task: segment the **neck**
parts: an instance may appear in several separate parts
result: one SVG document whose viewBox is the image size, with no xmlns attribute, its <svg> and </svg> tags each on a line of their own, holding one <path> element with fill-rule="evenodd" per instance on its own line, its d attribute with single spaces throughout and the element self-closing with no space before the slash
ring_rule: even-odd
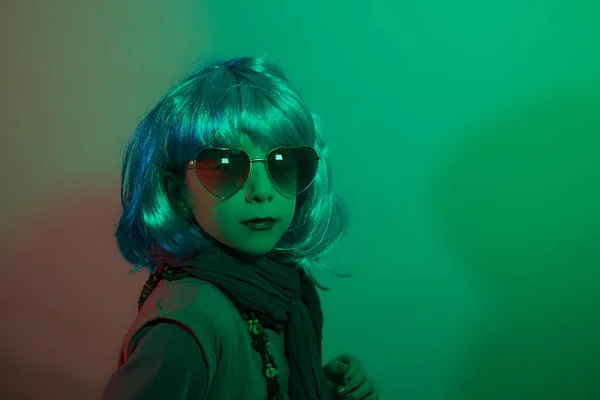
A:
<svg viewBox="0 0 600 400">
<path fill-rule="evenodd" d="M 245 253 L 241 252 L 223 244 L 219 242 L 215 241 L 214 246 L 218 249 L 231 256 L 247 264 L 252 265 L 267 257 L 264 255 L 252 255 Z"/>
</svg>

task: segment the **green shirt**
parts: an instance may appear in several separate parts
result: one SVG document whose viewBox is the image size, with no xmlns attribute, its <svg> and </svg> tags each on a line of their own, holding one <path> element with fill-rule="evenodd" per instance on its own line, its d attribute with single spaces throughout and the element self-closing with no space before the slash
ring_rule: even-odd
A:
<svg viewBox="0 0 600 400">
<path fill-rule="evenodd" d="M 146 328 L 142 338 L 135 349 L 131 357 L 122 367 L 117 370 L 107 383 L 103 398 L 107 400 L 128 399 L 160 400 L 164 399 L 177 400 L 199 399 L 201 394 L 207 390 L 208 378 L 208 367 L 203 352 L 193 336 L 182 327 L 174 323 L 163 322 Z"/>
</svg>

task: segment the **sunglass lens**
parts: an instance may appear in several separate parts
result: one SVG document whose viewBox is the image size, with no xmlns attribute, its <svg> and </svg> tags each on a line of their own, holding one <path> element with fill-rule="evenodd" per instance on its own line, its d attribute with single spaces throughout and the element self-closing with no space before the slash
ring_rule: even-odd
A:
<svg viewBox="0 0 600 400">
<path fill-rule="evenodd" d="M 288 194 L 295 195 L 300 193 L 307 189 L 312 183 L 316 175 L 318 164 L 318 157 L 314 149 L 307 147 L 300 147 L 296 148 L 285 148 L 277 149 L 270 153 L 268 161 L 268 169 L 275 184 L 284 192 Z"/>
<path fill-rule="evenodd" d="M 242 188 L 249 174 L 250 168 L 250 161 L 246 153 L 239 151 L 215 149 L 204 149 L 199 154 L 196 160 L 196 171 L 199 179 L 206 189 L 215 196 L 222 197 L 227 197 L 232 195 Z"/>
</svg>

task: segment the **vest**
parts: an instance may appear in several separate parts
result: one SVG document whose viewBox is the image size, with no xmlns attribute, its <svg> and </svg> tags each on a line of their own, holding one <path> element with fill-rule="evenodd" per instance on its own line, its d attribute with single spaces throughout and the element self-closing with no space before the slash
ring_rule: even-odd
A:
<svg viewBox="0 0 600 400">
<path fill-rule="evenodd" d="M 175 321 L 184 327 L 195 336 L 205 355 L 208 368 L 208 386 L 199 400 L 263 400 L 267 399 L 266 379 L 262 372 L 262 364 L 260 356 L 252 347 L 251 336 L 246 323 L 230 299 L 226 296 L 214 285 L 196 278 L 186 278 L 175 281 L 161 280 L 146 300 L 123 341 L 119 355 L 118 368 L 127 362 L 141 337 L 137 334 L 150 324 L 163 320 Z M 271 344 L 271 351 L 279 371 L 279 378 L 284 398 L 288 400 L 289 368 L 285 354 L 285 340 L 284 333 L 278 334 L 266 328 L 266 334 Z"/>
</svg>

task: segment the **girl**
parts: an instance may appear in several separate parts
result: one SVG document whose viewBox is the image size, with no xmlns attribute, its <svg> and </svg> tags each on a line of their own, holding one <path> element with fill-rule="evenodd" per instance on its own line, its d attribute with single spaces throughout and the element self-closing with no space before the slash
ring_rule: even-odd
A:
<svg viewBox="0 0 600 400">
<path fill-rule="evenodd" d="M 191 399 L 280 399 L 305 400 L 332 399 L 332 392 L 358 399 L 378 396 L 356 360 L 345 355 L 321 367 L 321 343 L 323 318 L 312 270 L 321 266 L 318 258 L 340 240 L 347 226 L 348 214 L 341 200 L 332 191 L 331 174 L 325 145 L 317 130 L 311 113 L 278 67 L 262 58 L 240 58 L 196 69 L 168 92 L 138 126 L 126 149 L 122 178 L 122 214 L 115 237 L 123 257 L 135 267 L 134 272 L 146 266 L 151 274 L 138 300 L 138 315 L 123 341 L 116 371 L 105 386 L 104 399 Z"/>
</svg>

